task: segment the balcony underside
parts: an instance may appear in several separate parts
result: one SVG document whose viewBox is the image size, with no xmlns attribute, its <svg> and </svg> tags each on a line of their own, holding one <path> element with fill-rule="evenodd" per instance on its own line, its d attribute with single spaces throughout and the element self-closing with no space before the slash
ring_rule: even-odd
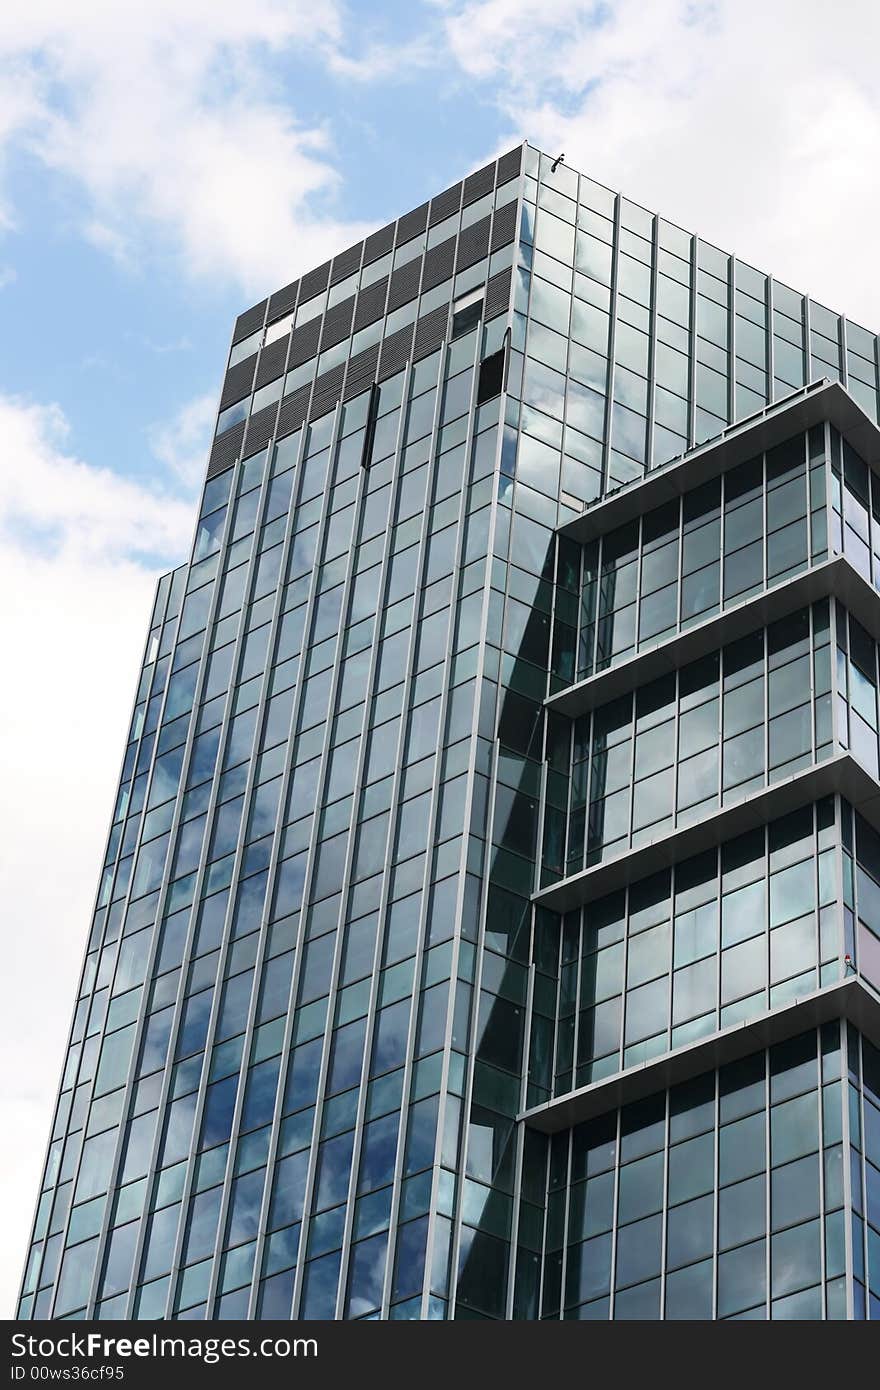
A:
<svg viewBox="0 0 880 1390">
<path fill-rule="evenodd" d="M 793 578 L 725 610 L 682 632 L 590 677 L 571 685 L 548 698 L 545 703 L 548 708 L 571 717 L 583 714 L 602 704 L 700 658 L 728 643 L 757 630 L 825 597 L 834 596 L 841 600 L 870 634 L 880 643 L 880 595 L 844 556 L 840 555 L 802 572 Z"/>
<path fill-rule="evenodd" d="M 717 812 L 639 845 L 616 854 L 606 860 L 541 889 L 531 896 L 534 903 L 558 912 L 567 911 L 710 848 L 835 792 L 841 794 L 880 832 L 880 784 L 848 753 L 840 753 Z"/>
<path fill-rule="evenodd" d="M 581 1122 L 690 1079 L 837 1018 L 847 1018 L 873 1042 L 880 1045 L 880 997 L 858 977 L 852 976 L 779 1008 L 669 1052 L 660 1057 L 564 1095 L 521 1113 L 517 1118 L 536 1130 L 549 1134 L 564 1130 Z"/>
<path fill-rule="evenodd" d="M 820 422 L 828 420 L 875 471 L 880 470 L 880 430 L 840 383 L 822 380 L 748 420 L 730 427 L 724 434 L 614 492 L 559 528 L 560 533 L 582 544 L 656 508 Z"/>
</svg>

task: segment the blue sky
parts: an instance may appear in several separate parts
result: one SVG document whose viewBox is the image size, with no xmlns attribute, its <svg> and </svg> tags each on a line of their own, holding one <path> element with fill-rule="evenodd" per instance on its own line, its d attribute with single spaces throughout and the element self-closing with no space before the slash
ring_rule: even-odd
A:
<svg viewBox="0 0 880 1390">
<path fill-rule="evenodd" d="M 6 659 L 0 690 L 0 895 L 6 959 L 0 986 L 0 1057 L 5 1121 L 20 1137 L 2 1175 L 0 1314 L 12 1311 L 155 576 L 185 557 L 233 318 L 245 307 L 525 137 L 633 198 L 872 328 L 880 326 L 875 238 L 880 216 L 880 106 L 875 73 L 880 11 L 870 0 L 853 0 L 830 16 L 823 0 L 602 0 L 246 0 L 156 0 L 141 8 L 110 0 L 30 0 L 0 7 L 0 620 Z"/>
</svg>

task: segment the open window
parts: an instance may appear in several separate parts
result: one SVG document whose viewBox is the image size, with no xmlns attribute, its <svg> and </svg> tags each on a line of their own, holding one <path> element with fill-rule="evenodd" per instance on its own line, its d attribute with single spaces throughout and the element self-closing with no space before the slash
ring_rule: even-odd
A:
<svg viewBox="0 0 880 1390">
<path fill-rule="evenodd" d="M 477 289 L 459 297 L 453 304 L 452 311 L 452 329 L 451 336 L 453 340 L 468 332 L 479 323 L 483 312 L 484 290 L 482 286 Z"/>
<path fill-rule="evenodd" d="M 510 333 L 506 333 L 501 348 L 483 358 L 480 363 L 477 387 L 477 405 L 480 406 L 501 393 L 505 386 L 507 352 Z"/>
</svg>

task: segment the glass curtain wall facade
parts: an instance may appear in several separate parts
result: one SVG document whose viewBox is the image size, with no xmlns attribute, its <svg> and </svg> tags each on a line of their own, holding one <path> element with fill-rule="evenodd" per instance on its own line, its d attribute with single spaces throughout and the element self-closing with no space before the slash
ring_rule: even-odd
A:
<svg viewBox="0 0 880 1390">
<path fill-rule="evenodd" d="M 373 1319 L 880 1318 L 880 597 L 880 450 L 877 337 L 524 144 L 240 315 L 235 326 L 191 557 L 158 585 L 20 1295 L 21 1318 L 256 1318 Z"/>
</svg>

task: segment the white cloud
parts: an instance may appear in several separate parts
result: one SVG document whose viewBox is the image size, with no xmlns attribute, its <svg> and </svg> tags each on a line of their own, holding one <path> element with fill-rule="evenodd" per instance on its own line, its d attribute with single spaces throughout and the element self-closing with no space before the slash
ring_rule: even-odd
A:
<svg viewBox="0 0 880 1390">
<path fill-rule="evenodd" d="M 0 398 L 0 623 L 8 662 L 0 688 L 0 894 L 4 931 L 4 968 L 0 975 L 0 1071 L 4 1084 L 4 1127 L 16 1140 L 5 1149 L 1 1228 L 0 1313 L 12 1315 L 82 956 L 156 576 L 185 554 L 192 527 L 192 508 L 173 494 L 154 493 L 76 458 L 68 449 L 66 421 L 59 409 Z"/>
<path fill-rule="evenodd" d="M 204 475 L 217 406 L 217 393 L 211 392 L 197 396 L 182 406 L 170 422 L 155 426 L 151 432 L 151 445 L 154 455 L 174 473 L 181 481 L 194 490 Z"/>
<path fill-rule="evenodd" d="M 880 9 L 869 0 L 836 7 L 832 23 L 824 0 L 716 0 L 711 4 L 686 0 L 615 0 L 593 5 L 566 0 L 441 0 L 450 50 L 464 72 L 492 89 L 516 136 L 527 137 L 550 153 L 565 152 L 568 163 L 863 323 L 880 328 L 880 300 L 873 232 L 880 219 L 880 181 L 876 175 L 880 117 L 875 58 L 880 37 Z"/>
<path fill-rule="evenodd" d="M 315 7 L 300 0 L 157 0 L 146 6 L 119 5 L 116 0 L 84 0 L 73 8 L 63 0 L 35 0 L 31 5 L 0 8 L 0 151 L 16 142 L 87 195 L 82 234 L 123 264 L 137 265 L 150 238 L 167 234 L 190 274 L 233 277 L 250 290 L 262 291 L 325 259 L 328 246 L 342 246 L 363 234 L 364 224 L 346 222 L 333 211 L 339 187 L 332 143 L 323 122 L 300 123 L 279 84 L 278 60 L 304 51 L 331 53 L 341 41 L 340 11 L 334 2 Z"/>
</svg>

